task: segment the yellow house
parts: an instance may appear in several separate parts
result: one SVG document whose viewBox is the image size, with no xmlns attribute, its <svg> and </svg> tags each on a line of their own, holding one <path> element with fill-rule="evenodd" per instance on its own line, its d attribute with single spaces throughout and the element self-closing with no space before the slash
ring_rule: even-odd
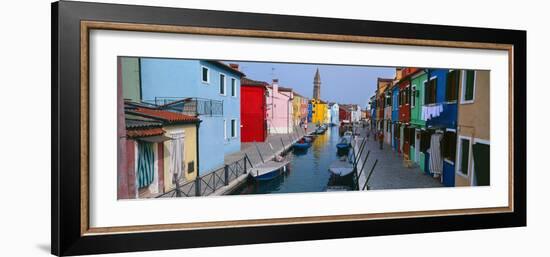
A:
<svg viewBox="0 0 550 257">
<path fill-rule="evenodd" d="M 198 165 L 197 154 L 197 128 L 196 124 L 182 124 L 178 125 L 173 125 L 162 127 L 166 131 L 165 136 L 172 139 L 164 142 L 164 186 L 165 192 L 175 188 L 175 184 L 173 179 L 174 175 L 174 169 L 180 165 L 181 173 L 182 175 L 179 182 L 180 185 L 187 182 L 195 180 L 197 176 Z M 180 151 L 180 148 L 175 145 L 180 143 L 183 158 L 180 159 L 181 164 L 173 163 L 179 159 L 174 157 L 173 154 Z"/>
<path fill-rule="evenodd" d="M 147 174 L 147 169 L 143 173 L 143 178 L 139 190 L 139 197 L 150 197 L 174 189 L 176 184 L 174 178 L 177 174 L 179 185 L 195 180 L 198 175 L 198 134 L 197 132 L 200 121 L 198 118 L 180 113 L 147 107 L 137 104 L 127 102 L 125 112 L 128 121 L 128 115 L 138 116 L 143 118 L 132 128 L 140 132 L 131 132 L 140 135 L 139 140 L 146 142 L 154 142 L 152 158 L 142 159 L 154 166 L 155 172 L 151 175 Z M 145 130 L 138 130 L 152 122 L 161 125 L 161 128 L 156 128 L 154 136 Z M 139 154 L 135 154 L 136 164 L 136 178 L 141 174 L 138 165 L 139 159 L 142 154 L 136 151 Z"/>
<path fill-rule="evenodd" d="M 313 99 L 311 100 L 312 106 L 312 122 L 315 124 L 321 124 L 325 123 L 326 119 L 328 106 L 327 103 L 321 100 L 317 99 Z"/>
<path fill-rule="evenodd" d="M 293 125 L 295 126 L 299 126 L 301 119 L 303 118 L 302 103 L 304 101 L 304 97 L 299 94 L 295 92 L 294 92 L 292 101 L 293 113 Z"/>
</svg>

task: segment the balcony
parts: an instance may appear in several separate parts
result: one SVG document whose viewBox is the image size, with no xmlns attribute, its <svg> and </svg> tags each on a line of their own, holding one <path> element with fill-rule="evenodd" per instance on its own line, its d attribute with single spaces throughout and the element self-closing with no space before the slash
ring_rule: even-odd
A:
<svg viewBox="0 0 550 257">
<path fill-rule="evenodd" d="M 172 97 L 156 97 L 152 102 L 156 105 L 161 109 L 170 110 L 180 112 L 187 115 L 198 116 L 223 116 L 223 101 L 200 98 L 192 97 L 187 98 L 179 97 L 180 98 Z"/>
</svg>

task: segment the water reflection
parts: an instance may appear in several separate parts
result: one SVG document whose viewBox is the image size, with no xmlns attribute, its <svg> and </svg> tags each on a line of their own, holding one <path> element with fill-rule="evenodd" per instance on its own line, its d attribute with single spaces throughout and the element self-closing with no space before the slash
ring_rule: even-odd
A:
<svg viewBox="0 0 550 257">
<path fill-rule="evenodd" d="M 279 193 L 308 192 L 325 192 L 331 175 L 328 168 L 332 162 L 338 159 L 336 144 L 338 143 L 339 139 L 338 127 L 329 127 L 325 133 L 316 137 L 310 148 L 302 150 L 292 151 L 290 153 L 292 160 L 288 167 L 287 172 L 270 181 L 263 181 L 257 182 L 250 178 L 245 185 L 233 192 L 233 194 L 256 194 Z"/>
</svg>

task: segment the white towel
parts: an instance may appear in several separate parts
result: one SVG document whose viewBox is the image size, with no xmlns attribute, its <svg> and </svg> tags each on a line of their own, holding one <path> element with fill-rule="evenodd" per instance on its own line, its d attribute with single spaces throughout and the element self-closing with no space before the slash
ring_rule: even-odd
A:
<svg viewBox="0 0 550 257">
<path fill-rule="evenodd" d="M 440 145 L 441 140 L 443 136 L 442 134 L 436 133 L 431 136 L 430 144 L 430 148 L 428 150 L 429 155 L 430 153 L 429 163 L 429 167 L 431 172 L 438 175 L 441 175 L 443 170 L 443 159 L 441 158 Z"/>
</svg>

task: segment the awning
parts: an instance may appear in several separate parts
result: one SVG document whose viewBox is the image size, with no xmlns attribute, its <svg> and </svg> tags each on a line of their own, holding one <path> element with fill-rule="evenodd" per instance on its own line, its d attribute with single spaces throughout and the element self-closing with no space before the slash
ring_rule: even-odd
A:
<svg viewBox="0 0 550 257">
<path fill-rule="evenodd" d="M 155 135 L 157 136 L 154 136 L 142 137 L 136 139 L 138 140 L 153 143 L 158 143 L 170 140 L 172 139 L 163 135 Z"/>
</svg>

